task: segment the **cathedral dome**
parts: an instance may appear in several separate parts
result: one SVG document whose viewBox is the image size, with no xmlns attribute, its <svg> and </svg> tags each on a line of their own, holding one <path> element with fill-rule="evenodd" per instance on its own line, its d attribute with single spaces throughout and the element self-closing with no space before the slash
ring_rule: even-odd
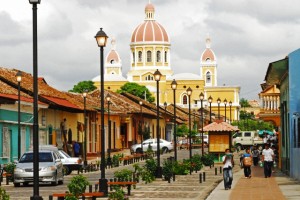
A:
<svg viewBox="0 0 300 200">
<path fill-rule="evenodd" d="M 155 9 L 153 5 L 154 4 L 148 3 L 145 8 L 145 15 L 146 13 L 145 21 L 136 27 L 132 34 L 131 41 L 132 43 L 139 42 L 154 42 L 165 43 L 169 43 L 169 37 L 166 31 L 163 26 L 156 22 L 154 16 Z"/>
</svg>

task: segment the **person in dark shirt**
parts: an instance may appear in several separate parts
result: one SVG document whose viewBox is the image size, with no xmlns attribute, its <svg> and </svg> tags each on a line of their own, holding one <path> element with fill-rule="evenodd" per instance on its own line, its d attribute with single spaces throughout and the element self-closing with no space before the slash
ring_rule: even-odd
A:
<svg viewBox="0 0 300 200">
<path fill-rule="evenodd" d="M 80 147 L 79 143 L 76 141 L 74 143 L 73 149 L 74 147 L 74 153 L 75 157 L 79 157 Z"/>
</svg>

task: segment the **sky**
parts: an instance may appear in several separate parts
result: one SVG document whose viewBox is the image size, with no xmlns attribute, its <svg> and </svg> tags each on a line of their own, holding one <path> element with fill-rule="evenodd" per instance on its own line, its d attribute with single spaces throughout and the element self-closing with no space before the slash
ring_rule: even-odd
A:
<svg viewBox="0 0 300 200">
<path fill-rule="evenodd" d="M 168 32 L 171 42 L 171 67 L 175 74 L 186 72 L 200 74 L 200 57 L 205 48 L 205 40 L 208 33 L 211 38 L 211 48 L 216 54 L 218 65 L 218 85 L 241 86 L 240 98 L 253 99 L 259 99 L 258 95 L 261 90 L 260 84 L 263 83 L 269 63 L 282 59 L 291 52 L 299 48 L 300 36 L 300 0 L 295 0 L 150 0 L 155 7 L 155 18 Z M 122 60 L 123 74 L 125 78 L 130 68 L 130 40 L 132 33 L 137 26 L 144 21 L 144 9 L 149 0 L 42 0 L 38 7 L 38 77 L 44 77 L 49 85 L 60 90 L 67 91 L 79 82 L 92 79 L 100 74 L 100 67 L 99 48 L 94 37 L 102 26 L 109 38 L 116 38 L 116 48 Z M 13 68 L 32 73 L 32 5 L 26 0 L 0 0 L 0 67 Z M 106 55 L 111 48 L 110 42 L 104 50 Z"/>
</svg>

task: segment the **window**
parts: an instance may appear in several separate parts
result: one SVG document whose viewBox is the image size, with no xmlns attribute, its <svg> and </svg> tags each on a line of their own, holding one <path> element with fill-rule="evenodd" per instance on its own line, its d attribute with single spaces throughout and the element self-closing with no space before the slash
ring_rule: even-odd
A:
<svg viewBox="0 0 300 200">
<path fill-rule="evenodd" d="M 164 54 L 166 55 L 164 55 L 165 61 L 166 63 L 168 59 L 167 58 L 167 52 L 166 50 Z"/>
<path fill-rule="evenodd" d="M 109 62 L 112 64 L 116 63 L 115 62 L 113 59 Z"/>
<path fill-rule="evenodd" d="M 140 50 L 138 53 L 138 62 L 142 62 L 142 52 Z"/>
<path fill-rule="evenodd" d="M 185 106 L 187 103 L 187 95 L 183 95 L 182 101 Z"/>
<path fill-rule="evenodd" d="M 161 62 L 161 52 L 159 51 L 157 51 L 156 56 L 156 60 L 157 62 Z"/>
<path fill-rule="evenodd" d="M 149 81 L 153 80 L 153 76 L 151 75 L 147 75 L 145 78 L 146 81 Z"/>
<path fill-rule="evenodd" d="M 211 74 L 212 73 L 208 72 L 206 74 L 206 83 L 211 83 Z"/>
<path fill-rule="evenodd" d="M 209 62 L 210 62 L 210 58 L 206 58 L 206 61 Z"/>
<path fill-rule="evenodd" d="M 147 51 L 147 62 L 152 62 L 152 55 L 151 51 Z"/>
<path fill-rule="evenodd" d="M 133 62 L 135 62 L 135 52 L 132 53 L 133 58 Z"/>
</svg>

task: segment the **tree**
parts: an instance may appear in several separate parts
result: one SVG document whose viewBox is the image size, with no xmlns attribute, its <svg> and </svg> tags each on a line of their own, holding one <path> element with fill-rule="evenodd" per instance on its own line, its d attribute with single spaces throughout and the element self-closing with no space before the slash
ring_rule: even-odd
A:
<svg viewBox="0 0 300 200">
<path fill-rule="evenodd" d="M 241 97 L 240 102 L 241 107 L 251 107 L 251 106 L 248 101 L 247 99 L 242 98 Z"/>
<path fill-rule="evenodd" d="M 94 84 L 93 81 L 87 80 L 89 81 L 82 81 L 80 82 L 76 85 L 74 85 L 72 90 L 69 90 L 69 92 L 82 93 L 85 91 L 83 90 L 87 90 L 87 92 L 89 92 L 95 90 L 97 88 Z"/>
<path fill-rule="evenodd" d="M 126 92 L 141 98 L 144 99 L 145 99 L 145 94 L 146 96 L 147 101 L 151 103 L 154 102 L 155 99 L 150 92 L 145 86 L 140 85 L 136 83 L 127 83 L 125 84 L 116 92 L 121 93 Z"/>
</svg>

